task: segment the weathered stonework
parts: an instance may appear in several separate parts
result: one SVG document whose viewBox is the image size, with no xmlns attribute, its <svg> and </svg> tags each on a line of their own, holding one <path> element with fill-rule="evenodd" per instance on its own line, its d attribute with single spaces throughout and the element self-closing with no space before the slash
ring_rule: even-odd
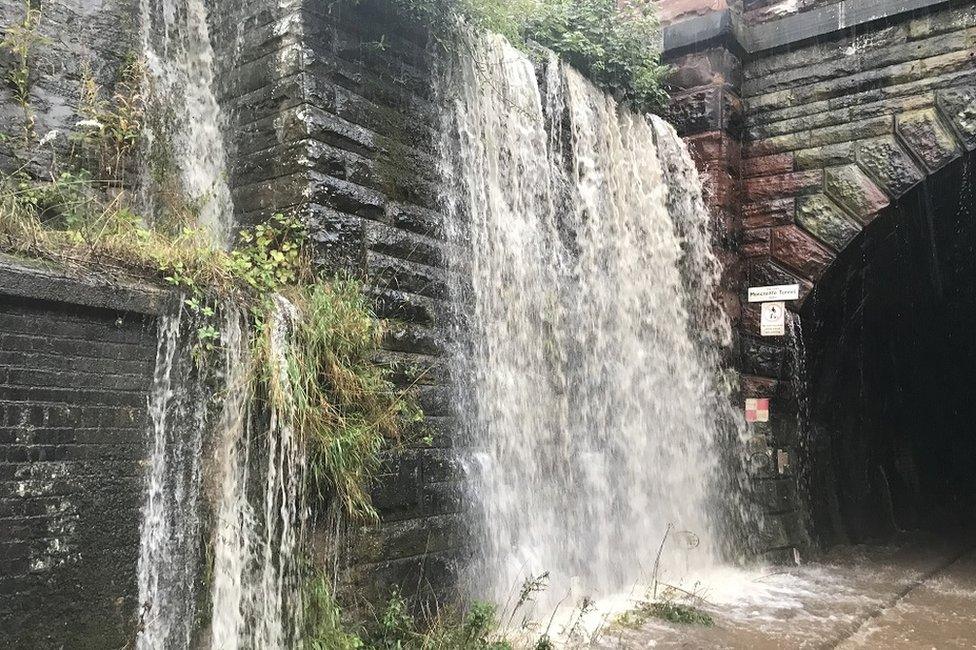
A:
<svg viewBox="0 0 976 650">
<path fill-rule="evenodd" d="M 671 59 L 678 88 L 670 111 L 694 151 L 717 133 L 736 142 L 736 155 L 698 159 L 705 171 L 718 167 L 738 184 L 738 202 L 710 206 L 724 224 L 731 209 L 738 272 L 726 275 L 742 282 L 736 286 L 737 308 L 730 311 L 742 337 L 740 362 L 743 396 L 772 398 L 783 407 L 781 420 L 792 420 L 797 398 L 787 377 L 789 371 L 784 340 L 758 338 L 758 310 L 741 304 L 746 285 L 800 284 L 802 298 L 791 306 L 798 310 L 826 269 L 887 207 L 930 175 L 976 146 L 976 4 L 914 0 L 745 0 L 730 5 L 731 24 L 697 48 L 686 41 Z M 765 448 L 795 454 L 795 436 L 782 427 L 754 428 Z M 780 521 L 769 538 L 771 545 L 802 546 L 801 536 L 782 537 L 792 527 Z M 734 121 L 724 117 L 718 98 L 725 95 L 741 98 Z M 709 75 L 717 61 L 735 57 L 736 75 Z M 690 26 L 724 24 L 695 12 L 681 18 Z M 666 15 L 682 15 L 683 6 L 667 10 L 670 0 L 663 0 Z M 776 518 L 791 508 L 785 507 L 771 514 Z M 680 21 L 667 29 L 679 32 Z M 713 54 L 720 47 L 727 56 Z"/>
<path fill-rule="evenodd" d="M 828 168 L 825 173 L 825 192 L 840 205 L 846 209 L 856 218 L 863 223 L 869 223 L 878 212 L 889 205 L 890 200 L 858 166 L 852 164 L 841 167 Z"/>
<path fill-rule="evenodd" d="M 443 315 L 447 312 L 441 220 L 438 210 L 437 145 L 439 122 L 431 60 L 423 27 L 409 23 L 385 0 L 341 4 L 307 0 L 291 0 L 275 6 L 259 3 L 242 5 L 226 0 L 226 11 L 213 14 L 214 40 L 229 68 L 221 75 L 220 96 L 228 118 L 227 140 L 232 166 L 230 181 L 240 224 L 256 223 L 281 210 L 304 218 L 317 245 L 317 259 L 324 267 L 365 277 L 378 315 L 396 321 L 387 334 L 379 362 L 397 369 L 395 376 L 401 387 L 414 386 L 434 444 L 389 455 L 373 496 L 383 522 L 377 526 L 350 529 L 347 541 L 348 582 L 370 597 L 384 598 L 394 586 L 407 596 L 444 597 L 454 585 L 455 558 L 461 545 L 459 470 L 453 458 L 453 415 L 441 359 L 447 349 Z"/>
<path fill-rule="evenodd" d="M 807 197 L 799 197 L 796 212 L 796 219 L 798 224 L 817 239 L 836 251 L 844 248 L 861 230 L 860 226 L 826 195 L 815 195 Z"/>
</svg>

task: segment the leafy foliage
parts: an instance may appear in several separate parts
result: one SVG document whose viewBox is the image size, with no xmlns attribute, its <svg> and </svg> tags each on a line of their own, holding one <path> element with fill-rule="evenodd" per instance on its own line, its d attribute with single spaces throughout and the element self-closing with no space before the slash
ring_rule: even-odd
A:
<svg viewBox="0 0 976 650">
<path fill-rule="evenodd" d="M 432 620 L 422 621 L 412 614 L 408 603 L 398 592 L 394 592 L 385 605 L 373 614 L 365 623 L 356 625 L 344 620 L 341 609 L 334 599 L 327 580 L 321 576 L 310 583 L 306 593 L 306 622 L 305 647 L 310 650 L 511 650 L 512 646 L 509 642 L 495 638 L 498 625 L 495 608 L 487 603 L 475 603 L 464 613 L 453 612 L 444 613 Z M 540 645 L 540 649 L 552 646 Z"/>
<path fill-rule="evenodd" d="M 631 103 L 639 109 L 650 109 L 662 106 L 668 100 L 662 84 L 668 69 L 660 64 L 658 52 L 652 47 L 658 25 L 651 3 L 647 0 L 560 0 L 546 4 L 547 9 L 528 21 L 527 37 L 554 51 L 596 83 L 608 89 L 620 99 Z"/>
<path fill-rule="evenodd" d="M 443 41 L 448 43 L 457 26 L 456 17 L 460 16 L 477 27 L 502 34 L 517 46 L 529 49 L 535 44 L 551 49 L 617 98 L 631 104 L 636 110 L 655 110 L 663 106 L 667 99 L 663 81 L 669 69 L 660 63 L 656 42 L 659 27 L 652 0 L 403 0 L 402 4 L 409 13 L 424 20 Z"/>
<path fill-rule="evenodd" d="M 304 227 L 298 220 L 279 215 L 240 234 L 241 245 L 232 252 L 213 249 L 207 236 L 191 226 L 192 213 L 182 214 L 183 226 L 167 232 L 149 227 L 127 206 L 124 192 L 109 199 L 87 175 L 65 173 L 50 181 L 38 182 L 25 177 L 0 176 L 0 250 L 53 260 L 65 265 L 165 281 L 184 293 L 184 305 L 198 323 L 193 354 L 202 367 L 221 342 L 216 318 L 223 305 L 236 304 L 250 314 L 255 391 L 289 414 L 308 448 L 313 492 L 338 501 L 349 515 L 362 521 L 375 518 L 368 490 L 387 440 L 398 438 L 407 425 L 423 417 L 410 397 L 392 386 L 386 370 L 372 362 L 384 328 L 370 310 L 359 283 L 347 277 L 320 277 L 312 267 Z M 289 387 L 282 388 L 271 354 L 273 294 L 285 295 L 298 311 L 286 361 Z"/>
<path fill-rule="evenodd" d="M 100 177 L 122 180 L 123 167 L 128 155 L 136 149 L 142 137 L 146 108 L 143 90 L 146 84 L 147 72 L 144 61 L 137 57 L 130 57 L 119 73 L 114 90 L 109 97 L 96 80 L 89 64 L 82 67 L 80 115 L 83 119 L 77 124 L 81 129 L 71 135 L 84 152 L 91 152 L 95 159 L 91 165 L 96 166 Z"/>
</svg>

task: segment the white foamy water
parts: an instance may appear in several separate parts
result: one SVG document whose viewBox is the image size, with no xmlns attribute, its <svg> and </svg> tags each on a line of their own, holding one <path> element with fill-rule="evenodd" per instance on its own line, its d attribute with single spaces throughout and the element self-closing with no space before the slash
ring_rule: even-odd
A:
<svg viewBox="0 0 976 650">
<path fill-rule="evenodd" d="M 540 76 L 531 62 L 498 36 L 471 38 L 471 57 L 460 60 L 444 85 L 452 92 L 444 145 L 453 298 L 457 305 L 455 374 L 462 386 L 457 408 L 465 428 L 473 501 L 481 519 L 474 543 L 480 558 L 470 573 L 473 593 L 512 604 L 524 579 L 548 573 L 549 590 L 535 597 L 541 606 L 618 593 L 651 576 L 663 540 L 658 577 L 699 573 L 722 567 L 730 516 L 741 516 L 728 459 L 737 456 L 738 433 L 726 394 L 717 381 L 719 346 L 728 342 L 728 325 L 713 299 L 720 267 L 710 252 L 708 219 L 696 173 L 679 138 L 666 123 L 629 113 L 567 66 L 551 58 Z"/>
<path fill-rule="evenodd" d="M 212 593 L 212 649 L 292 647 L 301 619 L 299 571 L 295 554 L 306 519 L 302 489 L 305 473 L 304 450 L 291 425 L 291 414 L 270 410 L 268 428 L 255 431 L 261 419 L 254 411 L 248 370 L 252 361 L 243 336 L 239 314 L 231 314 L 224 329 L 228 391 L 218 428 L 218 466 L 220 491 L 216 525 Z M 293 306 L 280 297 L 274 318 L 271 344 L 280 390 L 289 390 L 285 362 L 289 334 L 296 316 Z"/>
<path fill-rule="evenodd" d="M 158 650 L 189 647 L 196 610 L 196 580 L 199 563 L 201 457 L 205 412 L 198 385 L 186 376 L 185 359 L 180 354 L 180 315 L 161 317 L 159 324 L 157 361 L 148 406 L 151 429 L 151 458 L 141 531 L 138 571 L 140 629 L 137 639 L 137 647 L 144 650 Z"/>
<path fill-rule="evenodd" d="M 228 167 L 221 129 L 223 119 L 214 88 L 214 52 L 207 22 L 207 10 L 204 0 L 140 0 L 143 46 L 150 77 L 151 104 L 157 115 L 156 129 L 147 128 L 144 134 L 151 150 L 154 142 L 161 141 L 170 149 L 179 170 L 185 197 L 198 211 L 198 224 L 212 234 L 215 245 L 230 246 L 234 209 L 226 175 Z"/>
</svg>

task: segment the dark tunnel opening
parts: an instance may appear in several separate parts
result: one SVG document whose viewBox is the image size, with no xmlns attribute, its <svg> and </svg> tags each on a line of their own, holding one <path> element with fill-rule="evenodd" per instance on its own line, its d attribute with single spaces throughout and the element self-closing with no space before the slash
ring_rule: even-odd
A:
<svg viewBox="0 0 976 650">
<path fill-rule="evenodd" d="M 976 512 L 976 214 L 976 156 L 968 155 L 937 173 L 884 212 L 842 252 L 802 308 L 809 401 L 809 419 L 802 462 L 813 535 L 821 545 L 882 541 L 901 531 L 923 530 L 949 534 L 966 528 Z"/>
</svg>

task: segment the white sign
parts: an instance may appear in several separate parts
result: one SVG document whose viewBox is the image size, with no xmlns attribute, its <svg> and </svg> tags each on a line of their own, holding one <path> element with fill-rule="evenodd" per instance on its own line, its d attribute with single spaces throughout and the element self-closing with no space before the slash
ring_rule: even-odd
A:
<svg viewBox="0 0 976 650">
<path fill-rule="evenodd" d="M 748 288 L 748 298 L 750 303 L 795 300 L 799 300 L 799 294 L 800 286 L 797 284 L 793 285 L 786 285 Z"/>
<path fill-rule="evenodd" d="M 785 336 L 786 309 L 785 302 L 767 302 L 762 304 L 761 315 L 761 335 L 764 337 Z"/>
</svg>

